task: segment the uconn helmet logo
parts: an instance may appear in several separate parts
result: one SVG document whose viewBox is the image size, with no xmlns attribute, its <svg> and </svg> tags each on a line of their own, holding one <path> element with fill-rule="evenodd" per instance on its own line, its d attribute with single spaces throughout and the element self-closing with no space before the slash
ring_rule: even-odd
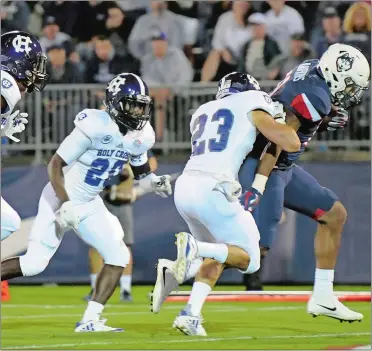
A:
<svg viewBox="0 0 372 351">
<path fill-rule="evenodd" d="M 336 63 L 337 71 L 340 72 L 344 72 L 348 71 L 352 68 L 354 60 L 354 58 L 352 57 L 350 57 L 349 53 L 344 53 L 338 57 Z"/>
<path fill-rule="evenodd" d="M 30 54 L 28 53 L 32 50 L 30 46 L 32 43 L 32 41 L 30 37 L 22 36 L 23 35 L 18 35 L 13 39 L 12 43 L 14 48 L 17 53 L 22 52 L 26 52 L 26 54 Z"/>
<path fill-rule="evenodd" d="M 114 96 L 118 94 L 121 91 L 120 86 L 125 84 L 126 80 L 127 79 L 119 76 L 117 78 L 112 80 L 109 85 L 108 87 L 108 91 L 112 93 Z"/>
</svg>

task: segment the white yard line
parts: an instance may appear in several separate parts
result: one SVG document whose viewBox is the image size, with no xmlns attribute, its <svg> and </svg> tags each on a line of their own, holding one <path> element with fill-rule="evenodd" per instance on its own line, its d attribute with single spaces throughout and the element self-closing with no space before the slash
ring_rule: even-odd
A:
<svg viewBox="0 0 372 351">
<path fill-rule="evenodd" d="M 303 309 L 303 307 L 291 307 L 280 307 L 276 308 L 274 307 L 252 308 L 227 308 L 229 307 L 223 308 L 224 307 L 218 308 L 209 308 L 208 311 L 210 313 L 239 312 L 244 312 L 256 310 L 261 311 L 269 311 L 271 312 L 287 310 L 294 310 Z M 52 318 L 57 317 L 55 318 L 74 317 L 80 317 L 81 313 L 79 314 L 46 314 L 30 315 L 26 315 L 2 316 L 2 320 L 11 319 L 37 319 Z M 128 315 L 141 315 L 145 314 L 147 315 L 151 313 L 150 311 L 125 311 L 121 312 L 110 312 L 104 313 L 105 316 Z M 169 307 L 176 307 L 174 306 L 166 306 Z M 177 309 L 181 308 L 178 305 Z M 171 309 L 165 307 L 165 309 Z"/>
<path fill-rule="evenodd" d="M 365 332 L 354 333 L 336 333 L 322 334 L 300 335 L 275 335 L 263 337 L 244 336 L 242 337 L 214 338 L 201 338 L 195 339 L 186 337 L 183 339 L 159 340 L 143 341 L 132 341 L 124 342 L 126 341 L 118 342 L 90 342 L 86 343 L 84 342 L 64 344 L 54 344 L 32 345 L 24 345 L 7 347 L 3 347 L 4 350 L 21 349 L 55 348 L 72 347 L 85 345 L 83 346 L 103 345 L 101 346 L 114 345 L 144 344 L 149 344 L 154 343 L 158 344 L 181 343 L 188 343 L 211 342 L 225 341 L 240 340 L 259 340 L 282 339 L 301 339 L 324 338 L 337 338 L 342 337 L 363 336 L 367 336 L 371 333 Z"/>
<path fill-rule="evenodd" d="M 297 306 L 286 306 L 280 307 L 269 307 L 255 308 L 241 307 L 243 308 L 232 307 L 208 308 L 208 312 L 213 313 L 236 312 L 261 311 L 266 311 L 271 312 L 287 310 L 295 310 L 304 309 L 303 307 Z M 49 314 L 27 315 L 16 315 L 6 316 L 3 312 L 2 316 L 2 320 L 11 319 L 36 319 L 53 318 L 76 317 L 80 317 L 82 313 L 78 314 Z M 129 315 L 135 315 L 150 314 L 150 311 L 125 311 L 121 312 L 109 312 L 103 314 L 106 316 Z M 179 309 L 179 306 L 165 306 L 164 309 L 168 310 Z M 78 308 L 83 307 L 81 306 L 77 306 Z"/>
</svg>

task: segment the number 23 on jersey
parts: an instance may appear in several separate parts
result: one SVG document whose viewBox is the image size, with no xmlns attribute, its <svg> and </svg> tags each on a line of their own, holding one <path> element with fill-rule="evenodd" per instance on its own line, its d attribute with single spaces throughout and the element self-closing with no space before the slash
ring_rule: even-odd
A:
<svg viewBox="0 0 372 351">
<path fill-rule="evenodd" d="M 192 146 L 192 156 L 196 156 L 204 154 L 206 152 L 206 148 L 208 148 L 209 152 L 221 152 L 226 149 L 233 124 L 234 120 L 234 116 L 230 110 L 226 109 L 220 109 L 215 112 L 210 120 L 208 114 L 203 114 L 197 117 L 194 122 L 192 126 L 192 136 L 191 140 Z M 217 134 L 212 138 L 207 139 L 202 137 L 204 133 L 206 126 L 210 123 L 219 123 L 219 126 L 217 130 Z"/>
</svg>

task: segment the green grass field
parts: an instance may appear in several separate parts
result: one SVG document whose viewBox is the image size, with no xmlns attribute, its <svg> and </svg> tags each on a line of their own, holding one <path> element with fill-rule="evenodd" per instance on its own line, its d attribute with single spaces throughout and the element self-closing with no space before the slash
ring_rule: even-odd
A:
<svg viewBox="0 0 372 351">
<path fill-rule="evenodd" d="M 152 287 L 134 287 L 133 293 L 135 302 L 127 304 L 119 302 L 118 290 L 110 301 L 102 316 L 109 319 L 107 325 L 126 328 L 124 333 L 73 333 L 75 323 L 80 319 L 87 303 L 81 299 L 88 291 L 89 287 L 28 287 L 10 286 L 11 301 L 2 303 L 2 349 L 158 349 L 214 349 L 322 349 L 371 344 L 371 305 L 365 302 L 347 303 L 348 306 L 364 314 L 364 320 L 360 323 L 343 323 L 324 317 L 313 318 L 306 314 L 306 303 L 249 303 L 237 302 L 223 303 L 207 302 L 203 311 L 208 337 L 202 338 L 185 336 L 171 328 L 173 321 L 183 304 L 177 303 L 166 303 L 158 315 L 151 314 L 147 294 Z M 311 290 L 310 287 L 267 287 L 267 290 Z M 339 287 L 338 290 L 368 290 L 368 287 Z M 220 290 L 238 290 L 242 288 L 221 286 Z"/>
</svg>

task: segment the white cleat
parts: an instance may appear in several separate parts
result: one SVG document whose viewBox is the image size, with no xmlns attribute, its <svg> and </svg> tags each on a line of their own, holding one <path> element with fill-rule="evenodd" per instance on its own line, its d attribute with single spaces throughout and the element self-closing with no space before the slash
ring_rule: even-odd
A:
<svg viewBox="0 0 372 351">
<path fill-rule="evenodd" d="M 122 328 L 113 328 L 106 325 L 105 324 L 107 320 L 108 319 L 101 319 L 103 320 L 90 321 L 83 323 L 77 323 L 76 325 L 75 332 L 122 332 L 125 330 Z"/>
<path fill-rule="evenodd" d="M 323 297 L 319 298 L 312 295 L 307 305 L 307 312 L 313 315 L 313 317 L 320 316 L 325 316 L 336 319 L 340 320 L 340 322 L 346 321 L 350 323 L 356 321 L 360 322 L 363 318 L 362 314 L 351 310 L 341 303 L 335 296 Z"/>
<path fill-rule="evenodd" d="M 203 326 L 202 327 L 202 322 L 201 317 L 193 316 L 191 314 L 188 308 L 188 306 L 186 306 L 186 308 L 180 312 L 178 316 L 176 318 L 173 324 L 173 328 L 174 328 L 180 331 L 186 335 L 195 336 L 207 336 L 207 334 Z"/>
<path fill-rule="evenodd" d="M 173 270 L 174 276 L 179 284 L 182 284 L 186 279 L 186 275 L 188 271 L 193 260 L 198 257 L 198 249 L 196 241 L 194 237 L 190 234 L 185 232 L 180 233 L 176 234 L 177 242 L 176 240 L 177 250 L 177 258 L 174 264 Z"/>
<path fill-rule="evenodd" d="M 166 299 L 172 291 L 177 290 L 179 285 L 172 271 L 174 266 L 175 262 L 167 259 L 159 259 L 157 266 L 157 278 L 156 282 L 151 299 L 151 305 L 153 314 L 159 313 L 162 305 Z"/>
</svg>

